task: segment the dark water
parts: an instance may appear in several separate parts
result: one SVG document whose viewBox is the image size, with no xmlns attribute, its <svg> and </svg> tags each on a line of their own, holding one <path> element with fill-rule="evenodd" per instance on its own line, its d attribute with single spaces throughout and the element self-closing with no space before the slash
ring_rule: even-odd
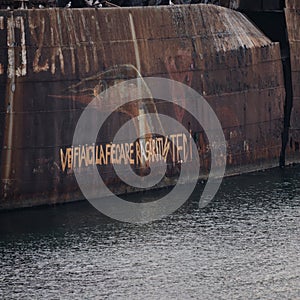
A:
<svg viewBox="0 0 300 300">
<path fill-rule="evenodd" d="M 149 224 L 140 226 L 116 222 L 101 215 L 86 202 L 52 207 L 32 209 L 0 214 L 0 299 L 18 298 L 23 299 L 204 299 L 300 299 L 300 166 L 283 170 L 277 170 L 226 179 L 214 201 L 206 209 L 198 210 L 196 193 L 185 206 L 168 218 Z"/>
</svg>

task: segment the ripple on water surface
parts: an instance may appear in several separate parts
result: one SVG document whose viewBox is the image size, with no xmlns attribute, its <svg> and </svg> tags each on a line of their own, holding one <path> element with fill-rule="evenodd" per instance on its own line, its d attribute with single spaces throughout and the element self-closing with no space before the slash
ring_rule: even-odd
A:
<svg viewBox="0 0 300 300">
<path fill-rule="evenodd" d="M 0 298 L 30 298 L 119 299 L 254 299 L 300 299 L 300 182 L 299 178 L 300 166 L 283 170 L 275 170 L 225 179 L 218 194 L 212 203 L 204 209 L 198 211 L 197 200 L 199 195 L 196 191 L 188 202 L 174 214 L 162 220 L 141 226 L 116 222 L 105 217 L 96 211 L 86 202 L 44 208 L 40 208 L 0 213 L 0 248 L 1 254 L 0 269 Z"/>
</svg>

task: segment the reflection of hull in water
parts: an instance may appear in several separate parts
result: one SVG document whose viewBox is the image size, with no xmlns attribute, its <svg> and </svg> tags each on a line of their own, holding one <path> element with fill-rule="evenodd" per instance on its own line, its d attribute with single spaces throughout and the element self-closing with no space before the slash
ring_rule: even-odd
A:
<svg viewBox="0 0 300 300">
<path fill-rule="evenodd" d="M 165 77 L 187 84 L 204 96 L 219 117 L 228 145 L 227 174 L 257 170 L 278 165 L 282 145 L 281 136 L 284 124 L 284 110 L 285 90 L 279 43 L 273 43 L 240 13 L 225 8 L 208 5 L 96 10 L 92 9 L 78 10 L 53 9 L 41 10 L 0 11 L 0 40 L 5 41 L 0 48 L 0 93 L 2 101 L 0 107 L 1 137 L 1 200 L 0 207 L 3 209 L 83 199 L 72 171 L 72 164 L 68 165 L 66 153 L 71 146 L 76 123 L 87 104 L 102 91 L 120 81 L 143 76 Z M 98 146 L 111 143 L 114 134 L 125 121 L 144 112 L 164 113 L 176 119 L 187 128 L 191 135 L 182 139 L 188 147 L 189 139 L 193 138 L 197 145 L 200 156 L 201 176 L 207 176 L 210 164 L 210 154 L 205 135 L 197 122 L 181 108 L 152 99 L 150 94 L 146 103 L 134 102 L 121 108 L 112 115 L 102 132 L 101 141 Z M 117 194 L 133 191 L 128 187 L 120 184 L 109 163 L 98 165 L 102 177 Z M 181 165 L 170 152 L 166 158 L 169 163 L 166 178 L 160 185 L 174 184 Z M 147 172 L 147 163 L 136 162 L 132 165 L 142 174 Z M 145 125 L 136 124 L 136 132 L 141 133 Z M 110 103 L 104 103 L 100 110 L 110 110 Z M 185 101 L 185 95 L 172 95 Z M 156 137 L 146 135 L 145 142 Z M 187 159 L 184 163 L 193 167 L 193 163 Z"/>
</svg>

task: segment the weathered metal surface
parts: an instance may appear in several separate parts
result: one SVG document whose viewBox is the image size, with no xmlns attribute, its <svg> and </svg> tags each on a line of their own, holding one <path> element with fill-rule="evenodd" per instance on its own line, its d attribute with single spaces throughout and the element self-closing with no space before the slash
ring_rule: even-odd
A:
<svg viewBox="0 0 300 300">
<path fill-rule="evenodd" d="M 291 72 L 293 92 L 293 99 L 291 116 L 288 149 L 287 147 L 288 154 L 287 159 L 291 162 L 300 162 L 300 36 L 299 32 L 300 20 L 300 16 L 299 12 L 300 6 L 300 0 L 287 0 L 286 3 L 285 13 L 286 19 L 288 36 L 290 48 L 291 68 Z"/>
<path fill-rule="evenodd" d="M 64 153 L 71 146 L 74 129 L 82 111 L 104 85 L 135 76 L 157 76 L 170 78 L 187 84 L 202 94 L 212 106 L 221 121 L 228 144 L 228 173 L 237 173 L 277 165 L 281 148 L 281 135 L 283 124 L 283 107 L 285 94 L 279 45 L 270 41 L 240 13 L 212 5 L 110 9 L 100 10 L 93 9 L 73 10 L 67 9 L 0 11 L 0 100 L 0 116 L 1 174 L 0 209 L 76 200 L 82 198 L 71 168 L 63 168 Z M 198 145 L 203 174 L 207 172 L 210 162 L 209 151 L 205 143 L 205 136 L 197 123 L 186 113 L 177 108 L 157 104 L 158 108 L 180 121 L 192 134 Z M 108 144 L 116 128 L 134 112 L 134 107 L 129 108 L 117 113 L 116 120 L 106 133 Z M 118 188 L 119 184 L 110 166 L 102 166 L 102 171 L 108 182 Z M 120 186 L 118 192 L 127 192 L 126 188 Z M 111 74 L 109 79 L 104 76 Z"/>
</svg>

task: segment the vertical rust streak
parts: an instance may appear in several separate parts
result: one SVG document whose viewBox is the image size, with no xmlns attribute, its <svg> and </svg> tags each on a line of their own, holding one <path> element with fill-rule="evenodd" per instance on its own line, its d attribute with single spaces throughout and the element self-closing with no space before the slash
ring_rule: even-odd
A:
<svg viewBox="0 0 300 300">
<path fill-rule="evenodd" d="M 89 73 L 90 69 L 90 65 L 88 56 L 87 45 L 86 45 L 87 43 L 85 34 L 84 29 L 85 26 L 84 21 L 84 11 L 80 11 L 78 12 L 80 15 L 80 20 L 78 21 L 80 29 L 80 33 L 81 41 L 80 39 L 81 45 L 82 48 L 83 46 L 84 55 L 84 59 L 83 61 L 85 65 L 85 73 Z"/>
<path fill-rule="evenodd" d="M 97 39 L 96 46 L 96 50 L 98 50 L 98 47 L 101 47 L 103 55 L 103 63 L 105 64 L 107 60 L 106 54 L 103 41 L 101 34 L 101 29 L 98 20 L 99 12 L 97 11 L 95 11 L 95 23 L 97 35 L 96 37 Z M 98 58 L 99 60 L 99 57 Z"/>
<path fill-rule="evenodd" d="M 56 57 L 58 56 L 60 64 L 60 70 L 62 74 L 65 74 L 64 65 L 64 59 L 62 51 L 61 42 L 58 29 L 59 25 L 58 19 L 59 17 L 58 12 L 57 10 L 57 15 L 53 10 L 50 14 L 50 19 L 53 26 L 51 26 L 51 45 L 52 49 L 51 62 L 51 73 L 54 74 L 56 73 Z"/>
<path fill-rule="evenodd" d="M 75 74 L 76 70 L 76 67 L 75 50 L 77 40 L 75 31 L 74 27 L 73 18 L 73 10 L 63 10 L 64 18 L 64 24 L 63 24 L 66 28 L 68 32 L 69 42 L 69 46 L 71 54 L 71 60 L 72 74 Z M 70 24 L 70 26 L 67 26 L 65 25 Z"/>
<path fill-rule="evenodd" d="M 15 47 L 14 18 L 14 14 L 12 11 L 11 14 L 7 21 L 7 36 L 8 58 L 8 69 L 7 73 L 8 79 L 6 91 L 6 106 L 7 108 L 5 122 L 5 127 L 4 148 L 6 148 L 6 156 L 4 159 L 5 164 L 4 177 L 5 183 L 6 185 L 4 189 L 8 188 L 7 185 L 11 175 L 12 163 L 12 155 L 13 139 L 14 107 L 14 102 L 15 80 Z M 4 194 L 5 199 L 6 194 Z"/>
</svg>

